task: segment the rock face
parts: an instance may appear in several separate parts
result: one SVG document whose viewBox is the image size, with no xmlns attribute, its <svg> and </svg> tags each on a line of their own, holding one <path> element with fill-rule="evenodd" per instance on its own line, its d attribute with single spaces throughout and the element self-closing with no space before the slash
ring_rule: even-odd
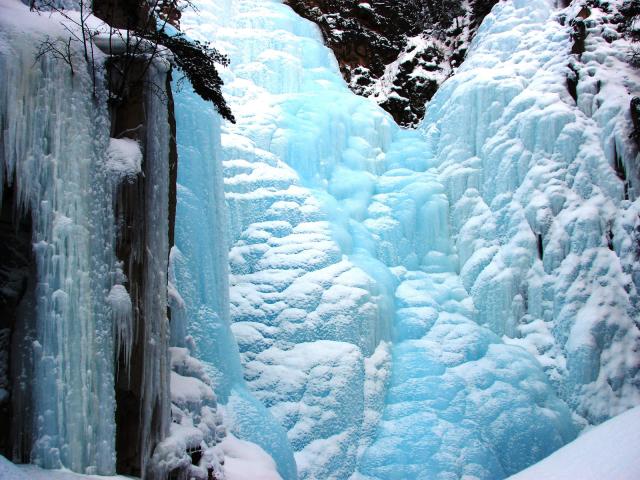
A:
<svg viewBox="0 0 640 480">
<path fill-rule="evenodd" d="M 360 0 L 287 0 L 288 4 L 300 15 L 319 25 L 326 43 L 334 52 L 338 60 L 342 74 L 352 90 L 357 94 L 373 98 L 403 126 L 415 126 L 424 116 L 426 102 L 431 99 L 443 81 L 454 73 L 465 57 L 469 45 L 480 23 L 498 0 L 474 0 L 467 2 L 448 0 L 437 2 L 430 0 L 411 0 L 407 2 L 396 2 L 388 0 L 372 0 L 367 2 Z"/>
<path fill-rule="evenodd" d="M 21 303 L 29 304 L 29 294 L 34 289 L 29 280 L 34 268 L 34 257 L 31 251 L 31 236 L 32 228 L 30 216 L 26 215 L 22 217 L 14 214 L 16 209 L 14 192 L 12 188 L 4 188 L 2 203 L 0 210 L 0 256 L 3 260 L 0 266 L 0 331 L 0 454 L 7 455 L 11 453 L 11 436 L 13 412 L 11 401 L 11 340 L 12 334 L 16 327 L 16 321 Z"/>
</svg>

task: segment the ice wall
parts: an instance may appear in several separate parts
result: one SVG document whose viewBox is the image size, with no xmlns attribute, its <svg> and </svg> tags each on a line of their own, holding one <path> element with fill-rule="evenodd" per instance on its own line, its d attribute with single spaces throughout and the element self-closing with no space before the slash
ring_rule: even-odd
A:
<svg viewBox="0 0 640 480">
<path fill-rule="evenodd" d="M 17 321 L 21 328 L 11 361 L 17 380 L 13 392 L 13 455 L 15 460 L 30 461 L 48 468 L 66 467 L 81 472 L 111 474 L 115 471 L 114 372 L 114 350 L 113 309 L 107 298 L 118 278 L 115 254 L 115 225 L 112 208 L 112 182 L 105 156 L 109 140 L 109 123 L 104 89 L 97 84 L 97 97 L 92 97 L 91 75 L 84 64 L 72 77 L 67 65 L 46 55 L 34 63 L 35 47 L 48 35 L 61 35 L 61 26 L 44 26 L 46 22 L 22 23 L 27 8 L 18 3 L 11 7 L 4 5 L 0 25 L 0 101 L 1 145 L 0 185 L 13 185 L 18 216 L 31 215 L 33 228 L 33 246 L 37 275 L 31 288 L 32 302 Z M 80 51 L 72 51 L 80 59 Z"/>
<path fill-rule="evenodd" d="M 524 346 L 538 358 L 561 398 L 590 423 L 598 423 L 639 403 L 638 387 L 639 340 L 636 279 L 638 250 L 634 245 L 638 206 L 634 172 L 638 151 L 630 138 L 631 124 L 628 108 L 632 93 L 639 91 L 638 76 L 624 60 L 624 45 L 611 46 L 602 37 L 608 25 L 593 12 L 586 21 L 593 27 L 583 56 L 571 56 L 570 22 L 582 8 L 578 3 L 564 12 L 555 12 L 546 1 L 501 3 L 485 22 L 466 63 L 430 105 L 422 129 L 429 147 L 429 166 L 442 183 L 452 208 L 451 237 L 455 245 L 460 279 L 475 303 L 475 319 L 512 344 Z M 571 96 L 566 79 L 578 71 L 577 98 Z M 630 173 L 625 181 L 615 172 L 618 163 L 624 163 Z"/>
<path fill-rule="evenodd" d="M 141 349 L 140 396 L 140 428 L 138 441 L 140 446 L 141 472 L 147 472 L 146 463 L 150 458 L 157 443 L 169 433 L 170 412 L 170 366 L 169 345 L 170 333 L 167 315 L 168 298 L 167 293 L 168 278 L 169 242 L 169 148 L 170 130 L 168 120 L 167 96 L 165 90 L 167 73 L 171 67 L 168 61 L 158 58 L 150 64 L 145 78 L 149 85 L 145 92 L 145 132 L 144 207 L 144 234 L 140 248 L 144 264 L 140 304 L 142 312 L 135 327 L 139 333 L 138 340 Z"/>
<path fill-rule="evenodd" d="M 31 217 L 34 267 L 15 319 L 3 319 L 12 329 L 11 371 L 12 433 L 10 457 L 17 462 L 34 463 L 48 469 L 64 467 L 80 473 L 115 474 L 116 461 L 138 474 L 160 477 L 165 473 L 147 467 L 155 445 L 168 434 L 170 422 L 167 275 L 169 251 L 169 149 L 171 136 L 165 86 L 170 64 L 162 54 L 144 64 L 144 85 L 126 101 L 137 102 L 127 113 L 140 121 L 136 139 L 108 138 L 117 122 L 108 115 L 103 53 L 93 48 L 93 62 L 86 62 L 82 43 L 69 40 L 69 63 L 50 51 L 36 56 L 45 39 L 59 49 L 78 28 L 68 17 L 56 13 L 40 15 L 17 1 L 1 0 L 0 5 L 0 74 L 3 88 L 0 96 L 1 144 L 0 187 L 11 187 L 16 218 Z M 88 24 L 106 26 L 91 16 Z M 116 405 L 120 422 L 116 426 Z M 125 435 L 126 444 L 117 443 Z"/>
<path fill-rule="evenodd" d="M 514 345 L 516 325 L 526 324 L 525 313 L 535 305 L 518 292 L 526 275 L 516 282 L 513 268 L 487 267 L 498 250 L 509 267 L 517 266 L 528 272 L 538 254 L 538 237 L 515 222 L 528 216 L 515 212 L 513 221 L 504 218 L 519 207 L 499 189 L 517 186 L 529 172 L 540 173 L 563 125 L 562 105 L 550 100 L 544 115 L 537 102 L 505 108 L 526 89 L 536 100 L 566 87 L 563 73 L 569 58 L 568 30 L 555 20 L 551 5 L 545 2 L 504 2 L 481 30 L 468 67 L 446 85 L 429 106 L 428 119 L 419 132 L 401 131 L 383 111 L 349 92 L 317 30 L 278 2 L 202 0 L 198 15 L 184 14 L 183 27 L 194 37 L 213 41 L 231 56 L 225 91 L 239 124 L 222 126 L 221 154 L 229 216 L 231 319 L 249 389 L 285 428 L 301 478 L 433 478 L 437 476 L 499 478 L 524 468 L 573 438 L 577 432 L 569 409 L 556 393 L 575 404 L 552 372 L 539 367 L 540 352 Z M 623 190 L 614 177 L 581 177 L 579 186 L 608 189 L 613 197 Z M 567 160 L 588 149 L 582 138 L 569 137 L 557 149 Z M 480 187 L 485 184 L 503 210 L 495 219 Z M 497 278 L 490 288 L 474 287 L 480 272 Z M 609 175 L 596 154 L 591 154 L 589 166 Z M 492 145 L 494 158 L 506 164 L 490 164 L 483 154 Z M 522 201 L 537 215 L 537 195 Z M 522 124 L 499 130 L 499 123 L 514 119 Z M 243 433 L 256 435 L 262 428 L 255 424 Z"/>
<path fill-rule="evenodd" d="M 237 344 L 230 329 L 229 314 L 228 220 L 224 198 L 220 141 L 220 118 L 211 105 L 198 97 L 189 86 L 181 87 L 174 83 L 177 127 L 177 143 L 179 158 L 175 246 L 172 251 L 171 262 L 175 285 L 185 309 L 181 315 L 179 308 L 172 308 L 172 346 L 189 347 L 191 355 L 203 362 L 205 373 L 220 403 L 230 430 L 242 439 L 258 444 L 277 461 L 279 474 L 286 479 L 296 479 L 296 470 L 292 452 L 287 442 L 285 431 L 265 408 L 247 389 L 243 376 Z"/>
</svg>

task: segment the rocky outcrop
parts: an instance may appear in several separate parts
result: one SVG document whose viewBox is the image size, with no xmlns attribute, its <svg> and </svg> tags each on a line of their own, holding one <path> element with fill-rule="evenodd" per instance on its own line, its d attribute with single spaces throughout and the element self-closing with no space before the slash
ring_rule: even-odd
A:
<svg viewBox="0 0 640 480">
<path fill-rule="evenodd" d="M 13 384 L 12 366 L 12 337 L 16 336 L 16 331 L 24 328 L 20 323 L 20 307 L 27 303 L 26 299 L 33 290 L 33 271 L 35 267 L 31 244 L 31 236 L 32 232 L 30 215 L 21 216 L 16 214 L 14 189 L 5 184 L 0 212 L 0 275 L 0 455 L 13 456 L 12 434 L 14 418 L 11 397 L 16 389 Z"/>
<path fill-rule="evenodd" d="M 396 2 L 388 0 L 363 1 L 359 0 L 287 0 L 288 4 L 300 15 L 318 24 L 329 47 L 333 50 L 340 65 L 341 72 L 352 90 L 357 94 L 373 98 L 403 126 L 415 126 L 424 116 L 426 102 L 432 98 L 441 83 L 453 73 L 465 57 L 468 46 L 480 24 L 497 0 L 476 0 L 468 3 L 455 0 L 436 2 L 425 0 L 414 0 L 407 2 Z"/>
</svg>

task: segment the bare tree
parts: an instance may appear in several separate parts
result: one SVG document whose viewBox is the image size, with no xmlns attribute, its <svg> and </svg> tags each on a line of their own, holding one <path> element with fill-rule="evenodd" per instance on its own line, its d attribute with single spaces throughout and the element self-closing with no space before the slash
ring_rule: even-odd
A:
<svg viewBox="0 0 640 480">
<path fill-rule="evenodd" d="M 42 0 L 36 5 L 32 4 L 32 8 L 40 12 L 58 13 L 62 18 L 61 24 L 70 36 L 65 40 L 45 40 L 37 51 L 37 60 L 47 54 L 69 65 L 72 76 L 77 69 L 74 65 L 72 44 L 78 43 L 92 77 L 94 98 L 96 94 L 97 72 L 100 66 L 96 64 L 95 48 L 96 40 L 101 40 L 101 47 L 107 53 L 108 70 L 107 81 L 110 103 L 117 104 L 126 100 L 126 89 L 131 85 L 148 83 L 147 73 L 153 62 L 170 51 L 174 62 L 190 82 L 196 92 L 204 99 L 212 102 L 219 113 L 230 122 L 235 120 L 221 92 L 223 84 L 215 65 L 227 65 L 228 59 L 209 44 L 190 40 L 183 33 L 168 32 L 169 22 L 180 18 L 181 11 L 176 0 L 154 0 L 144 3 L 140 0 L 133 5 L 135 11 L 144 13 L 139 18 L 127 23 L 126 28 L 114 28 L 106 22 L 92 28 L 88 22 L 94 13 L 89 0 L 79 0 L 77 12 L 70 12 L 59 6 L 55 0 Z M 146 85 L 153 92 L 165 92 L 162 86 Z M 195 8 L 190 0 L 182 1 L 183 8 Z"/>
</svg>

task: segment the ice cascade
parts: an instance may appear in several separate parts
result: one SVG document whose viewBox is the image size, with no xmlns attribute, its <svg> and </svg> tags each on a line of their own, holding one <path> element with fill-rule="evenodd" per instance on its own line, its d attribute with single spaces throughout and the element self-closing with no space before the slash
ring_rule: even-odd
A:
<svg viewBox="0 0 640 480">
<path fill-rule="evenodd" d="M 638 403 L 638 338 L 633 241 L 638 209 L 632 177 L 626 190 L 614 167 L 617 161 L 631 166 L 637 151 L 628 140 L 629 119 L 620 104 L 597 101 L 586 74 L 578 85 L 578 105 L 566 88 L 571 48 L 570 29 L 547 0 L 501 2 L 481 27 L 466 63 L 429 104 L 425 121 L 418 131 L 402 131 L 379 107 L 349 92 L 317 29 L 276 0 L 200 0 L 198 14 L 184 14 L 183 27 L 194 38 L 213 41 L 232 58 L 224 90 L 239 123 L 220 127 L 214 114 L 194 105 L 189 93 L 178 94 L 178 140 L 180 148 L 177 285 L 188 309 L 185 326 L 199 358 L 208 364 L 236 435 L 256 442 L 276 458 L 281 476 L 293 479 L 291 452 L 300 478 L 502 478 L 523 469 L 574 438 L 581 423 L 597 423 Z M 228 215 L 221 208 L 223 179 Z M 600 84 L 615 91 L 613 76 Z M 581 62 L 597 61 L 600 57 L 586 53 Z M 226 307 L 228 271 L 231 311 Z"/>
<path fill-rule="evenodd" d="M 39 15 L 18 1 L 3 1 L 0 22 L 0 124 L 0 185 L 3 208 L 3 249 L 12 241 L 8 229 L 25 230 L 29 263 L 16 308 L 0 324 L 11 332 L 11 346 L 1 353 L 9 356 L 10 423 L 2 434 L 3 452 L 17 463 L 32 463 L 48 469 L 66 468 L 79 473 L 114 475 L 117 461 L 143 475 L 150 473 L 147 463 L 157 443 L 168 434 L 170 415 L 169 388 L 169 324 L 167 316 L 167 274 L 169 250 L 169 116 L 164 87 L 170 65 L 161 55 L 145 65 L 147 87 L 140 92 L 141 121 L 145 127 L 137 140 L 110 137 L 112 125 L 108 107 L 103 54 L 95 47 L 93 62 L 85 61 L 81 42 L 68 41 L 73 69 L 54 54 L 36 55 L 44 41 L 57 42 L 68 39 L 76 25 L 58 13 Z M 120 403 L 127 386 L 129 410 Z M 128 435 L 126 449 L 117 442 Z"/>
<path fill-rule="evenodd" d="M 13 460 L 32 462 L 47 468 L 67 467 L 80 472 L 111 474 L 115 472 L 114 320 L 127 321 L 127 294 L 117 288 L 119 277 L 115 254 L 116 233 L 112 199 L 114 185 L 106 164 L 105 154 L 109 141 L 109 121 L 104 92 L 98 84 L 97 98 L 92 98 L 91 74 L 83 69 L 72 77 L 66 65 L 46 55 L 34 64 L 35 46 L 45 36 L 40 32 L 27 34 L 4 23 L 0 32 L 0 118 L 3 149 L 0 166 L 0 186 L 12 186 L 16 218 L 31 216 L 33 249 L 36 277 L 27 287 L 28 302 L 23 302 L 17 323 L 19 344 L 14 346 L 11 361 L 17 383 L 13 392 Z"/>
</svg>

